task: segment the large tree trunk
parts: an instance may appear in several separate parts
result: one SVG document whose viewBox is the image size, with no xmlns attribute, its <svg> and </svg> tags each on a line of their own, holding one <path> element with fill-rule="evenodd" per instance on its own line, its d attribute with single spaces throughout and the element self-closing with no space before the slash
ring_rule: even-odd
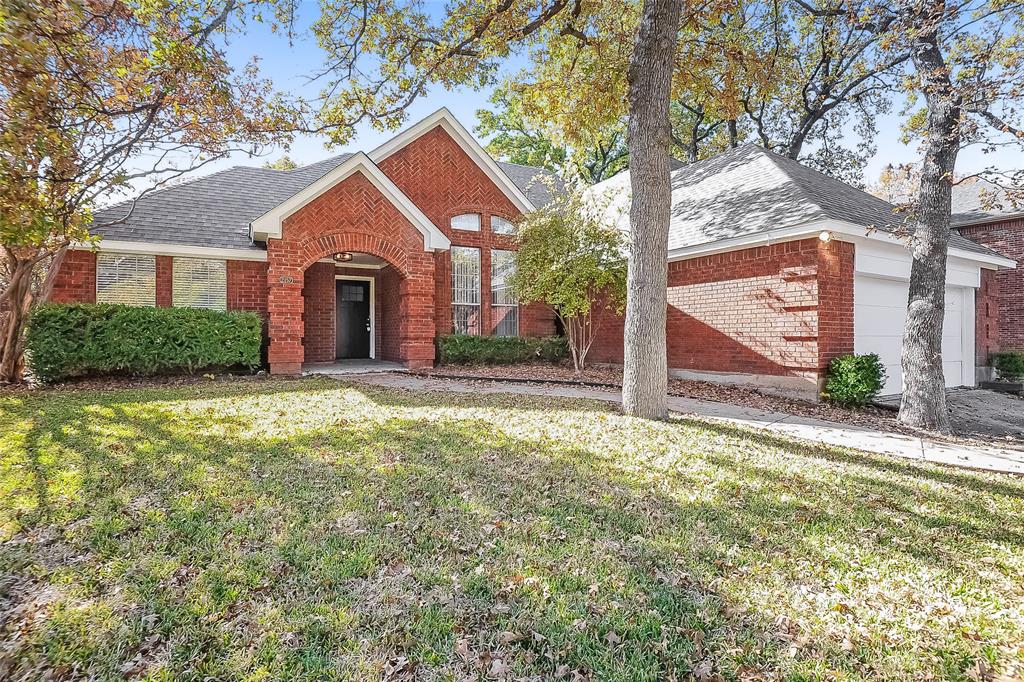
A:
<svg viewBox="0 0 1024 682">
<path fill-rule="evenodd" d="M 13 383 L 22 381 L 24 333 L 32 296 L 32 260 L 19 260 L 13 262 L 9 268 L 10 276 L 7 289 L 0 327 L 0 383 Z"/>
<path fill-rule="evenodd" d="M 667 251 L 671 198 L 669 155 L 671 135 L 669 108 L 671 85 L 682 0 L 645 0 L 638 34 L 628 72 L 628 95 L 629 111 L 628 140 L 632 193 L 630 215 L 631 229 L 624 342 L 623 408 L 627 414 L 648 418 L 667 418 L 667 357 L 666 353 Z"/>
<path fill-rule="evenodd" d="M 953 86 L 938 43 L 936 25 L 945 7 L 941 0 L 929 8 L 934 14 L 921 16 L 915 21 L 912 57 L 928 107 L 926 151 L 918 195 L 916 219 L 911 247 L 912 261 L 907 318 L 903 341 L 902 364 L 904 385 L 898 421 L 915 427 L 948 432 L 949 428 L 941 352 L 947 252 L 953 172 L 960 143 L 961 101 Z"/>
</svg>

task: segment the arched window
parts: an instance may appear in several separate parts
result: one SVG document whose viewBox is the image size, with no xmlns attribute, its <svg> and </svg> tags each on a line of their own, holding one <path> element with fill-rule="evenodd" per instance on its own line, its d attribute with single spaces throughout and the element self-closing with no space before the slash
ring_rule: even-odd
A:
<svg viewBox="0 0 1024 682">
<path fill-rule="evenodd" d="M 452 230 L 473 231 L 480 232 L 480 214 L 474 213 L 467 213 L 452 217 L 450 223 Z"/>
<path fill-rule="evenodd" d="M 494 234 L 515 235 L 517 231 L 514 223 L 504 218 L 496 216 L 492 216 L 491 221 L 491 229 Z"/>
</svg>

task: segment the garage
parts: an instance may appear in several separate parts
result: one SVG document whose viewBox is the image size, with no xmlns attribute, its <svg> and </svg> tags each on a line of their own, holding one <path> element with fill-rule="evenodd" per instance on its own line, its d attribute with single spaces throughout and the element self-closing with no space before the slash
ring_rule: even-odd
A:
<svg viewBox="0 0 1024 682">
<path fill-rule="evenodd" d="M 855 352 L 859 354 L 874 353 L 879 355 L 887 371 L 887 380 L 882 392 L 886 395 L 897 394 L 902 390 L 901 360 L 902 336 L 905 325 L 908 296 L 908 282 L 859 273 L 855 279 L 854 299 L 855 309 Z M 942 340 L 943 367 L 946 385 L 952 387 L 973 384 L 973 344 L 969 342 L 973 335 L 973 315 L 967 316 L 968 298 L 973 305 L 973 288 L 949 285 L 946 289 L 945 315 Z"/>
</svg>

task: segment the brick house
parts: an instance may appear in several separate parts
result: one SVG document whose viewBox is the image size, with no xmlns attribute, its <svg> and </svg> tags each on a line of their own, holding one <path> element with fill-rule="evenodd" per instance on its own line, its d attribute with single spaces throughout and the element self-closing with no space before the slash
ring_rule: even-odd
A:
<svg viewBox="0 0 1024 682">
<path fill-rule="evenodd" d="M 271 373 L 295 374 L 304 364 L 359 357 L 397 361 L 416 369 L 434 364 L 436 336 L 452 332 L 535 336 L 555 333 L 554 315 L 542 305 L 518 305 L 505 285 L 515 247 L 513 221 L 551 198 L 544 170 L 495 162 L 444 108 L 370 152 L 344 155 L 290 171 L 237 167 L 148 194 L 139 200 L 127 220 L 105 228 L 98 248 L 70 252 L 57 279 L 53 300 L 122 302 L 143 305 L 193 305 L 257 311 L 266 317 Z M 888 388 L 899 391 L 899 351 L 909 271 L 909 254 L 892 232 L 896 225 L 891 205 L 787 159 L 747 146 L 672 172 L 673 204 L 669 259 L 669 367 L 677 374 L 814 394 L 830 359 L 849 352 L 879 352 L 895 378 Z M 944 360 L 950 385 L 974 384 L 975 298 L 986 296 L 990 273 L 1015 263 L 957 234 L 951 239 Z M 622 360 L 622 320 L 606 314 L 603 331 L 591 352 L 594 361 L 616 363 Z M 616 196 L 612 210 L 628 216 L 627 172 L 595 187 Z M 99 225 L 125 215 L 126 206 L 114 206 L 97 215 Z M 978 307 L 989 325 L 999 311 Z"/>
<path fill-rule="evenodd" d="M 974 180 L 961 183 L 953 187 L 951 225 L 957 233 L 1018 262 L 1024 261 L 1024 207 L 1016 206 L 998 186 L 983 180 Z M 983 272 L 988 295 L 983 301 L 979 299 L 979 310 L 982 306 L 990 312 L 987 319 L 978 318 L 977 337 L 979 369 L 987 362 L 990 354 L 1002 350 L 1024 351 L 1024 269 L 1003 269 Z"/>
<path fill-rule="evenodd" d="M 887 369 L 886 395 L 901 391 L 900 363 L 911 258 L 896 232 L 902 223 L 891 204 L 830 177 L 754 145 L 744 146 L 671 172 L 673 193 L 669 243 L 668 352 L 670 370 L 676 376 L 747 384 L 810 397 L 816 395 L 832 358 L 849 353 L 878 353 Z M 1015 266 L 1015 262 L 956 233 L 950 240 L 947 271 L 946 316 L 943 333 L 943 363 L 947 386 L 974 385 L 976 371 L 975 329 L 994 324 L 999 312 L 986 305 L 996 273 Z M 610 203 L 610 217 L 628 231 L 628 170 L 590 189 Z M 622 320 L 605 315 L 604 332 L 590 354 L 595 361 L 622 362 Z"/>
</svg>

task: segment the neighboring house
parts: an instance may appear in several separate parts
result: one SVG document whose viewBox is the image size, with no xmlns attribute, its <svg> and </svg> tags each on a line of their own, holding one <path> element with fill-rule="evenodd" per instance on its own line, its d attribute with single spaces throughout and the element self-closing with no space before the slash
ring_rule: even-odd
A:
<svg viewBox="0 0 1024 682">
<path fill-rule="evenodd" d="M 295 374 L 303 364 L 358 356 L 395 361 L 417 368 L 434 364 L 436 335 L 457 331 L 487 334 L 553 335 L 554 315 L 542 304 L 518 306 L 505 283 L 516 247 L 514 222 L 524 213 L 550 200 L 543 170 L 495 162 L 445 108 L 368 153 L 345 154 L 287 172 L 257 167 L 236 167 L 142 196 L 126 221 L 102 229 L 98 251 L 70 251 L 56 281 L 52 300 L 117 302 L 157 306 L 188 305 L 257 311 L 268 319 L 268 358 L 272 374 Z M 122 217 L 129 206 L 119 205 L 97 213 L 97 225 Z"/>
<path fill-rule="evenodd" d="M 1005 192 L 997 186 L 984 180 L 974 180 L 960 183 L 953 188 L 951 224 L 956 232 L 1001 254 L 1020 263 L 1024 260 L 1024 204 L 1015 206 Z M 989 354 L 1002 350 L 1024 350 L 1024 267 L 1012 270 L 986 271 L 982 276 L 990 280 L 987 285 L 990 295 L 979 303 L 998 313 L 982 327 L 980 322 L 977 335 L 979 367 L 987 363 Z"/>
<path fill-rule="evenodd" d="M 494 161 L 444 108 L 369 153 L 342 156 L 291 171 L 238 167 L 143 196 L 126 222 L 104 229 L 99 249 L 70 252 L 55 284 L 55 301 L 116 301 L 144 305 L 193 305 L 258 311 L 267 317 L 271 373 L 292 375 L 305 364 L 355 356 L 394 360 L 415 368 L 434 364 L 436 336 L 454 331 L 488 334 L 546 335 L 556 330 L 551 312 L 541 305 L 519 306 L 504 283 L 516 248 L 512 221 L 550 199 L 544 171 Z M 890 232 L 898 223 L 889 204 L 789 160 L 748 145 L 673 172 L 673 206 L 669 253 L 669 365 L 675 373 L 725 381 L 739 381 L 814 395 L 830 359 L 851 352 L 879 352 L 890 373 L 887 393 L 900 390 L 899 357 L 907 297 L 909 253 Z M 947 384 L 974 384 L 975 300 L 986 295 L 987 274 L 1015 263 L 956 234 L 951 238 L 944 351 Z M 605 363 L 622 361 L 622 319 L 610 316 L 590 356 Z M 619 210 L 628 205 L 628 174 L 620 174 L 595 188 L 619 194 Z M 125 213 L 122 205 L 98 214 L 100 223 Z"/>
<path fill-rule="evenodd" d="M 900 359 L 908 295 L 911 255 L 893 232 L 901 223 L 891 204 L 796 162 L 752 145 L 747 145 L 672 172 L 673 197 L 669 243 L 668 364 L 677 376 L 747 383 L 809 395 L 817 392 L 830 360 L 852 352 L 879 354 L 889 374 L 883 393 L 892 394 L 901 391 Z M 996 270 L 1014 267 L 1014 261 L 956 234 L 950 239 L 942 361 L 948 386 L 975 384 L 975 328 L 995 324 L 996 311 L 983 305 Z M 588 357 L 599 362 L 622 362 L 622 320 L 606 316 L 604 330 Z M 592 192 L 620 197 L 611 208 L 628 230 L 628 171 L 595 186 Z"/>
</svg>

